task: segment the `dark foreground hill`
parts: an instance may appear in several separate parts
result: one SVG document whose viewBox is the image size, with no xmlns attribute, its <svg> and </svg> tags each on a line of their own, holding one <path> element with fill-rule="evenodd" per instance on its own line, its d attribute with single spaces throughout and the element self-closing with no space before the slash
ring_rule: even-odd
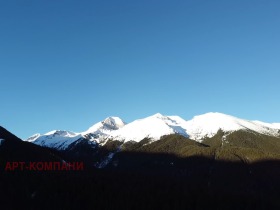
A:
<svg viewBox="0 0 280 210">
<path fill-rule="evenodd" d="M 2 127 L 0 125 L 0 137 L 1 141 L 0 150 L 0 171 L 4 170 L 7 162 L 15 162 L 46 161 L 60 161 L 63 159 L 57 154 L 59 153 L 55 151 L 48 148 L 44 148 L 34 144 L 27 142 L 23 141 Z"/>
<path fill-rule="evenodd" d="M 166 155 L 161 155 L 157 154 L 152 156 L 156 159 L 171 159 L 175 162 L 180 164 L 173 168 L 169 167 L 163 167 L 151 168 L 147 167 L 140 170 L 117 170 L 109 169 L 77 171 L 62 171 L 40 172 L 23 171 L 5 172 L 0 174 L 1 184 L 1 209 L 15 209 L 18 205 L 24 209 L 142 209 L 280 209 L 279 199 L 280 183 L 279 185 L 280 167 L 279 161 L 266 161 L 247 165 L 240 163 L 214 161 L 210 159 L 195 157 L 188 159 L 180 159 Z M 127 158 L 137 158 L 142 159 L 151 158 L 149 154 L 132 154 L 127 154 Z"/>
</svg>

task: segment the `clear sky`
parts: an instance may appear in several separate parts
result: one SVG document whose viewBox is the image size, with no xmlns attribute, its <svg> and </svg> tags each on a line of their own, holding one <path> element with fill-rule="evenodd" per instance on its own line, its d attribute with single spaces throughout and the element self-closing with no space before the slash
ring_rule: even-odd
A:
<svg viewBox="0 0 280 210">
<path fill-rule="evenodd" d="M 128 122 L 138 118 L 142 118 L 159 112 L 166 115 L 178 115 L 188 120 L 196 115 L 212 111 L 233 115 L 241 118 L 271 122 L 280 122 L 280 0 L 274 0 L 119 0 L 10 0 L 0 2 L 0 124 L 23 139 L 35 133 L 43 133 L 56 129 L 72 130 L 77 132 L 84 131 L 93 124 L 109 116 L 118 116 Z"/>
</svg>

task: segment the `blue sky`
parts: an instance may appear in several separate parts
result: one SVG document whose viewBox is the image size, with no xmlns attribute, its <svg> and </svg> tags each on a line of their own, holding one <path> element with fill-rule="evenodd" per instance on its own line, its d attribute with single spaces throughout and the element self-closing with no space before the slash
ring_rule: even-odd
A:
<svg viewBox="0 0 280 210">
<path fill-rule="evenodd" d="M 250 0 L 236 0 L 232 1 L 214 0 L 134 0 L 94 0 L 90 1 L 52 0 L 0 1 L 0 91 L 1 95 L 0 112 L 0 124 L 22 138 L 26 138 L 34 133 L 43 133 L 56 129 L 70 130 L 79 132 L 85 130 L 93 124 L 109 116 L 118 116 L 128 122 L 160 112 L 167 115 L 179 115 L 187 120 L 196 115 L 212 111 L 220 112 L 247 119 L 256 119 L 268 122 L 280 122 L 280 81 L 280 22 L 280 1 Z"/>
</svg>

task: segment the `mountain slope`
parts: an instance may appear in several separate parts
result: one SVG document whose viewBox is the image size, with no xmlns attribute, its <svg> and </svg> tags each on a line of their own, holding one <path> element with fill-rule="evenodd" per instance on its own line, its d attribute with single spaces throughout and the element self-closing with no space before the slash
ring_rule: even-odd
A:
<svg viewBox="0 0 280 210">
<path fill-rule="evenodd" d="M 1 138 L 3 142 L 7 140 L 16 142 L 17 141 L 21 141 L 21 139 L 16 136 L 15 135 L 11 133 L 7 130 L 1 126 L 0 127 L 0 140 Z"/>
<path fill-rule="evenodd" d="M 1 171 L 5 169 L 5 165 L 7 162 L 18 161 L 22 162 L 39 161 L 62 161 L 62 158 L 57 154 L 58 153 L 47 148 L 43 148 L 37 145 L 27 142 L 23 141 L 2 127 L 0 125 L 0 139 L 4 139 L 5 140 L 1 141 L 0 150 L 0 169 Z"/>
</svg>

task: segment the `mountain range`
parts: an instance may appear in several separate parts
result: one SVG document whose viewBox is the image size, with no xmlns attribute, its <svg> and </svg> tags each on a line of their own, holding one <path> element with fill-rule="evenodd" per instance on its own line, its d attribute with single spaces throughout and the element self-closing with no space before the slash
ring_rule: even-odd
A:
<svg viewBox="0 0 280 210">
<path fill-rule="evenodd" d="M 276 137 L 280 137 L 280 123 L 266 123 L 259 121 L 252 121 L 241 119 L 228 115 L 220 113 L 207 113 L 202 115 L 196 116 L 192 119 L 187 121 L 178 116 L 165 116 L 159 113 L 156 114 L 143 119 L 139 119 L 127 124 L 123 120 L 118 117 L 109 117 L 102 121 L 95 124 L 85 131 L 78 133 L 69 131 L 55 130 L 42 135 L 40 134 L 36 134 L 28 138 L 26 141 L 39 145 L 63 150 L 67 149 L 70 145 L 79 140 L 84 139 L 99 144 L 104 145 L 109 140 L 117 140 L 125 143 L 130 141 L 139 142 L 147 137 L 152 141 L 158 140 L 165 135 L 178 134 L 201 143 L 206 138 L 211 138 L 220 130 L 228 134 L 240 130 Z"/>
<path fill-rule="evenodd" d="M 45 134 L 36 134 L 27 139 L 26 141 L 37 145 L 54 149 L 62 152 L 68 156 L 85 162 L 98 168 L 113 167 L 113 165 L 121 167 L 122 163 L 128 166 L 136 165 L 123 156 L 124 152 L 158 153 L 168 153 L 178 155 L 182 157 L 200 156 L 224 160 L 252 162 L 264 159 L 280 159 L 280 124 L 246 120 L 220 113 L 214 113 L 212 112 L 193 117 L 191 120 L 185 120 L 178 116 L 165 116 L 159 113 L 145 118 L 136 120 L 128 124 L 118 117 L 109 117 L 102 121 L 95 124 L 85 131 L 77 133 L 77 132 L 58 130 L 51 131 Z"/>
</svg>

